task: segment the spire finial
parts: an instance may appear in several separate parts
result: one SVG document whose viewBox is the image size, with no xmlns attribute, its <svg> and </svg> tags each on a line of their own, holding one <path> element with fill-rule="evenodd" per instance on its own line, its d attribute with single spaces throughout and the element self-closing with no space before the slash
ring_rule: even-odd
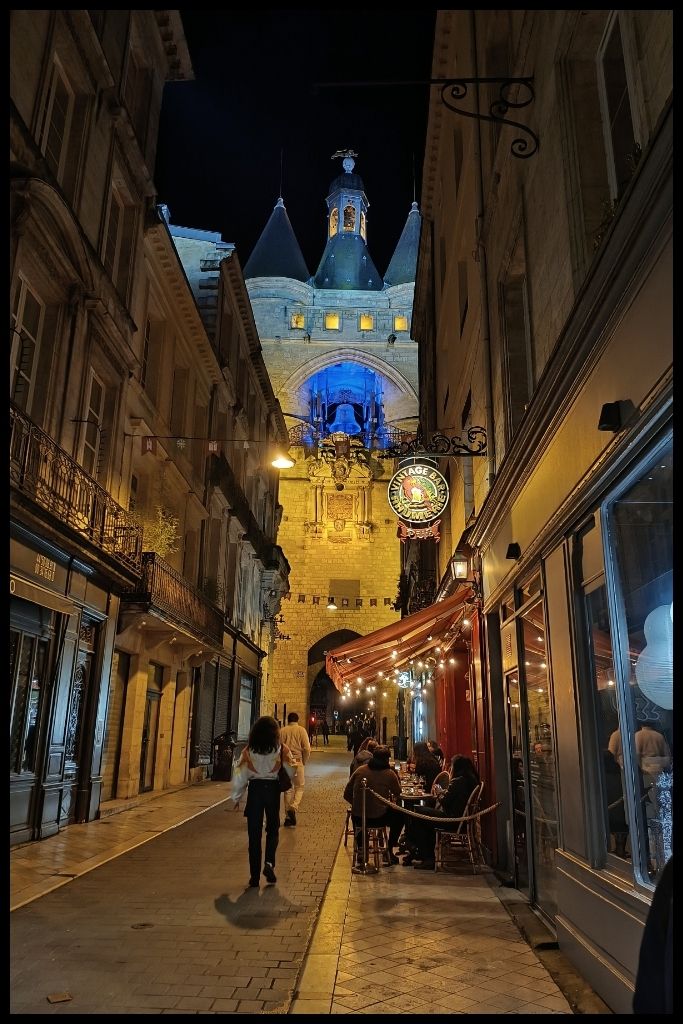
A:
<svg viewBox="0 0 683 1024">
<path fill-rule="evenodd" d="M 283 195 L 283 147 L 281 147 L 280 156 L 280 181 L 279 196 L 282 197 Z"/>
<path fill-rule="evenodd" d="M 413 150 L 412 157 L 413 181 L 413 209 L 416 205 L 416 185 L 415 162 L 415 153 Z"/>
<path fill-rule="evenodd" d="M 353 171 L 355 164 L 354 158 L 359 155 L 351 149 L 339 149 L 332 155 L 331 159 L 341 158 L 344 171 L 349 174 Z"/>
</svg>

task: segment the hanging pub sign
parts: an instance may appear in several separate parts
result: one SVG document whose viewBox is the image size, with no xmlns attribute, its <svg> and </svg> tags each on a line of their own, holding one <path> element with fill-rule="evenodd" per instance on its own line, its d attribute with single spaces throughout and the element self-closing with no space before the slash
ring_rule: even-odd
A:
<svg viewBox="0 0 683 1024">
<path fill-rule="evenodd" d="M 439 528 L 441 520 L 440 519 L 426 527 L 413 527 L 400 520 L 398 521 L 397 536 L 402 543 L 408 540 L 421 540 L 432 539 L 437 543 L 440 539 L 440 535 Z"/>
<path fill-rule="evenodd" d="M 449 491 L 447 481 L 440 471 L 432 466 L 418 463 L 398 470 L 391 479 L 388 489 L 388 499 L 391 507 L 399 518 L 410 525 L 426 525 L 439 518 L 448 503 Z"/>
</svg>

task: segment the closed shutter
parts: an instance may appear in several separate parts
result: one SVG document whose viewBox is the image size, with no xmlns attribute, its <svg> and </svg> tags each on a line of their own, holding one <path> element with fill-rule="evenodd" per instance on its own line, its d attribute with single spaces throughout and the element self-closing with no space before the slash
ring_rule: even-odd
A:
<svg viewBox="0 0 683 1024">
<path fill-rule="evenodd" d="M 195 752 L 197 765 L 203 765 L 210 764 L 212 760 L 212 743 L 214 736 L 213 728 L 216 691 L 216 666 L 207 663 L 201 672 L 200 694 L 198 706 L 198 715 L 196 729 L 196 737 Z"/>
<path fill-rule="evenodd" d="M 228 732 L 230 725 L 229 714 L 231 701 L 230 696 L 231 671 L 229 666 L 224 663 L 220 663 L 218 670 L 218 678 L 216 698 L 216 708 L 214 728 L 214 736 L 218 736 Z"/>
</svg>

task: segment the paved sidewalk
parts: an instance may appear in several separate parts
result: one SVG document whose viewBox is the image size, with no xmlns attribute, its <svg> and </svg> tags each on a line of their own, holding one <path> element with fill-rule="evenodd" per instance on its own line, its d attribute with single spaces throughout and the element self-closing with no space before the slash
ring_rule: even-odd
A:
<svg viewBox="0 0 683 1024">
<path fill-rule="evenodd" d="M 12 851 L 11 962 L 11 1013 L 350 1013 L 573 1013 L 571 1006 L 519 932 L 485 877 L 414 871 L 397 865 L 374 876 L 351 875 L 350 850 L 340 844 L 345 812 L 340 790 L 348 776 L 349 754 L 336 743 L 313 751 L 297 829 L 281 829 L 277 861 L 278 885 L 248 890 L 246 822 L 227 802 L 230 784 L 208 782 L 172 793 L 99 821 L 72 827 L 50 839 Z"/>
</svg>

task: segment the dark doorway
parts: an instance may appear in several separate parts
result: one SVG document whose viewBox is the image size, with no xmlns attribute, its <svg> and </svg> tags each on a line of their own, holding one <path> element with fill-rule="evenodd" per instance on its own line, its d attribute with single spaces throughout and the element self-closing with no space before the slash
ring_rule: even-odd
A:
<svg viewBox="0 0 683 1024">
<path fill-rule="evenodd" d="M 159 720 L 160 703 L 163 683 L 163 666 L 150 663 L 148 670 L 148 686 L 143 724 L 140 769 L 140 792 L 147 792 L 154 788 L 155 763 Z"/>
</svg>

